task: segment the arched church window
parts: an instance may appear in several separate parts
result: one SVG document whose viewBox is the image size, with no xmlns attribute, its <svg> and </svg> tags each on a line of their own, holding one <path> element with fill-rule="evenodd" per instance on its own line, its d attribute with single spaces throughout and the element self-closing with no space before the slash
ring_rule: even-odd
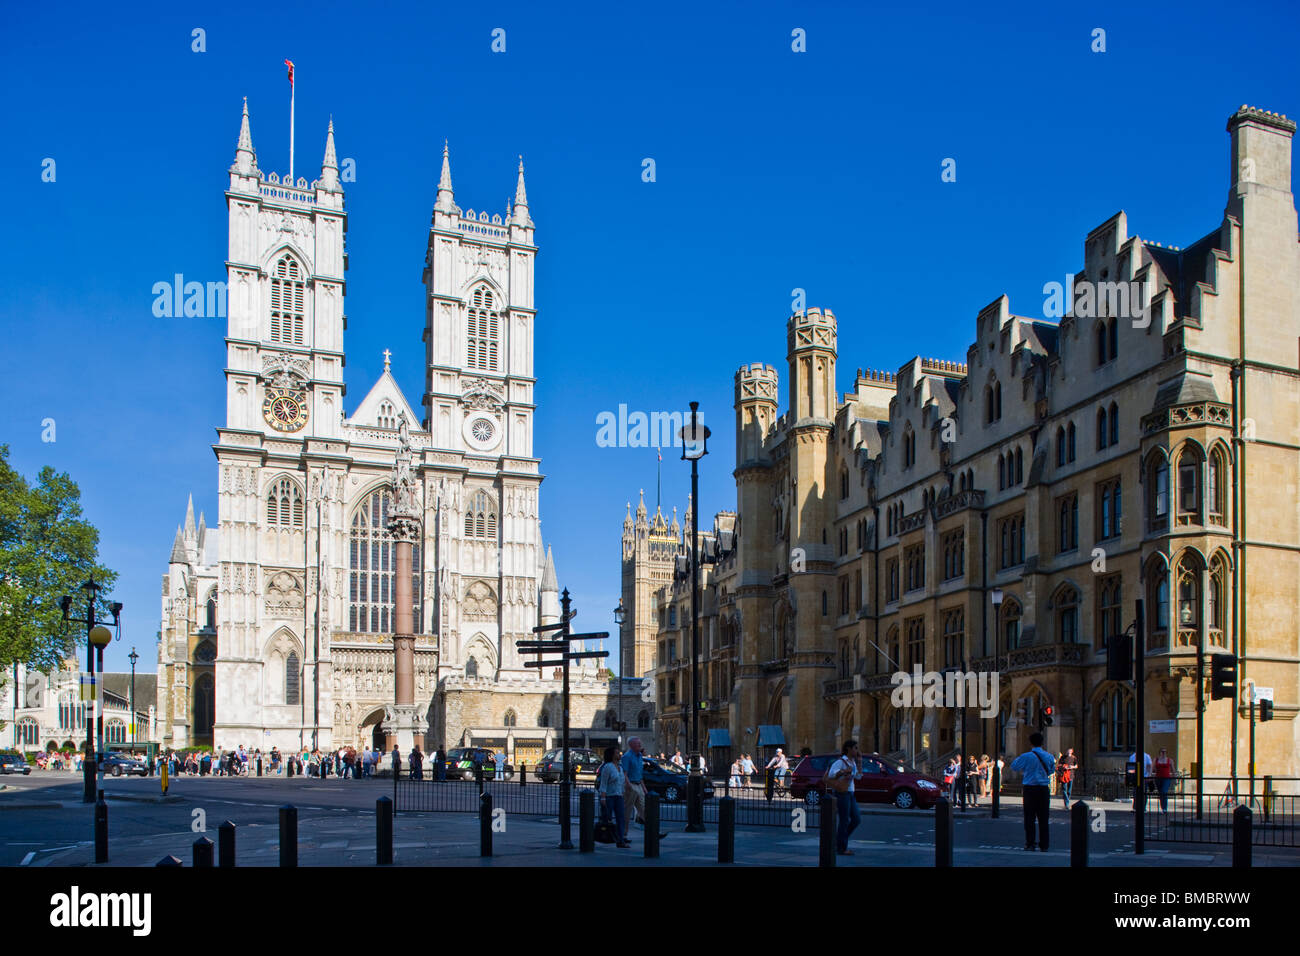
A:
<svg viewBox="0 0 1300 956">
<path fill-rule="evenodd" d="M 544 728 L 550 726 L 549 719 L 549 713 L 544 709 L 539 712 L 538 719 L 538 726 Z"/>
<path fill-rule="evenodd" d="M 377 426 L 383 428 L 397 428 L 397 423 L 396 415 L 392 403 L 384 400 L 380 405 L 377 416 Z"/>
<path fill-rule="evenodd" d="M 214 706 L 214 680 L 210 674 L 205 674 L 199 678 L 195 685 L 194 696 L 194 736 L 199 737 L 210 737 L 213 731 L 215 711 Z"/>
<path fill-rule="evenodd" d="M 352 520 L 349 547 L 349 629 L 354 632 L 391 633 L 395 625 L 393 611 L 395 596 L 395 551 L 388 527 L 388 517 L 393 503 L 390 489 L 380 488 L 369 495 L 358 508 Z M 411 562 L 414 633 L 422 633 L 422 597 L 421 544 L 415 541 L 411 549 Z"/>
<path fill-rule="evenodd" d="M 284 698 L 286 704 L 298 705 L 300 701 L 300 662 L 296 652 L 291 651 L 286 659 L 284 681 Z"/>
<path fill-rule="evenodd" d="M 505 713 L 503 719 L 503 726 L 510 728 L 517 726 L 517 717 L 516 712 L 512 709 L 508 709 Z"/>
<path fill-rule="evenodd" d="M 493 499 L 486 491 L 479 490 L 472 497 L 468 508 L 465 514 L 465 536 L 469 537 L 493 539 L 497 536 L 497 516 Z"/>
<path fill-rule="evenodd" d="M 495 296 L 487 286 L 479 286 L 472 294 L 468 311 L 467 366 L 471 369 L 494 372 L 499 371 L 500 316 L 496 310 Z"/>
<path fill-rule="evenodd" d="M 270 283 L 270 339 L 274 342 L 293 345 L 302 345 L 304 340 L 304 314 L 305 283 L 302 268 L 293 256 L 286 254 L 277 261 Z"/>
<path fill-rule="evenodd" d="M 122 744 L 126 742 L 126 724 L 120 719 L 115 718 L 107 721 L 105 727 L 105 732 L 106 742 L 110 744 Z"/>
<path fill-rule="evenodd" d="M 285 477 L 273 483 L 267 497 L 267 524 L 272 527 L 299 528 L 304 526 L 304 501 L 297 485 L 291 478 Z"/>
</svg>

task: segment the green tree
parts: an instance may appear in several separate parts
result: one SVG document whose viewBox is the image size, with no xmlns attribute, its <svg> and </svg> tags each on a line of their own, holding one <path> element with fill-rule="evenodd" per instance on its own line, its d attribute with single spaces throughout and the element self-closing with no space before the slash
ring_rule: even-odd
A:
<svg viewBox="0 0 1300 956">
<path fill-rule="evenodd" d="M 8 463 L 9 446 L 0 444 L 0 668 L 11 669 L 15 660 L 45 671 L 58 663 L 76 645 L 85 643 L 85 626 L 64 624 L 59 600 L 65 593 L 74 596 L 73 616 L 84 616 L 86 595 L 80 586 L 92 575 L 103 586 L 96 614 L 110 619 L 108 594 L 118 575 L 98 562 L 99 532 L 83 518 L 79 489 L 67 474 L 44 467 L 32 485 Z"/>
</svg>

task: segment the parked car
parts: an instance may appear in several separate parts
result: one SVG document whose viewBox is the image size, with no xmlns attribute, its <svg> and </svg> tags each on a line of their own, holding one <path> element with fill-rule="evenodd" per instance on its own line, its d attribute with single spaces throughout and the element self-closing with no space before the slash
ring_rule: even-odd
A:
<svg viewBox="0 0 1300 956">
<path fill-rule="evenodd" d="M 446 775 L 449 779 L 461 778 L 467 780 L 476 779 L 476 771 L 481 765 L 485 779 L 492 779 L 495 775 L 496 768 L 494 760 L 495 751 L 489 748 L 480 747 L 455 748 L 447 752 L 445 761 Z M 507 779 L 513 779 L 514 768 L 508 761 L 503 767 Z"/>
<path fill-rule="evenodd" d="M 538 780 L 545 783 L 558 782 L 563 772 L 563 749 L 553 749 L 545 752 L 532 771 Z M 602 755 L 593 750 L 582 748 L 569 748 L 570 769 L 578 774 L 595 775 L 603 761 Z"/>
<path fill-rule="evenodd" d="M 145 762 L 122 753 L 109 753 L 100 761 L 100 771 L 113 776 L 131 775 L 148 776 L 148 768 Z"/>
<path fill-rule="evenodd" d="M 687 782 L 690 776 L 687 771 L 669 762 L 661 763 L 653 758 L 643 758 L 643 780 L 647 791 L 657 793 L 662 800 L 671 803 L 685 802 L 687 795 Z M 706 774 L 703 781 L 705 799 L 713 798 L 714 793 L 713 784 Z"/>
<path fill-rule="evenodd" d="M 941 783 L 929 776 L 911 771 L 879 754 L 864 754 L 861 761 L 863 776 L 854 783 L 855 798 L 860 803 L 891 803 L 902 809 L 917 807 L 925 809 L 933 808 L 943 791 Z M 792 771 L 790 791 L 792 797 L 803 800 L 808 807 L 818 806 L 824 795 L 823 777 L 840 754 L 823 754 L 804 757 Z"/>
<path fill-rule="evenodd" d="M 0 774 L 12 774 L 17 773 L 27 775 L 31 773 L 31 768 L 24 755 L 19 754 L 0 754 Z"/>
</svg>

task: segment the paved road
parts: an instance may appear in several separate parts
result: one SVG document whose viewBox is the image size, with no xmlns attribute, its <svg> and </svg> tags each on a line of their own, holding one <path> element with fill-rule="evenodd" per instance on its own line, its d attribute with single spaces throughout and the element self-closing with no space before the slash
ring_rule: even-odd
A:
<svg viewBox="0 0 1300 956">
<path fill-rule="evenodd" d="M 391 780 L 353 781 L 306 778 L 179 778 L 162 802 L 158 778 L 119 778 L 105 781 L 110 807 L 110 864 L 121 866 L 149 866 L 173 853 L 189 864 L 200 824 L 215 841 L 217 826 L 227 818 L 237 823 L 240 865 L 278 865 L 278 807 L 288 802 L 299 808 L 300 865 L 373 865 L 375 858 L 375 799 L 392 793 Z M 633 831 L 634 849 L 623 850 L 601 845 L 593 855 L 557 851 L 558 827 L 556 817 L 507 811 L 504 832 L 495 834 L 494 856 L 485 862 L 479 854 L 477 817 L 471 813 L 400 813 L 395 824 L 395 859 L 403 865 L 535 866 L 704 865 L 716 862 L 716 827 L 703 834 L 686 834 L 667 808 L 663 828 L 668 831 L 658 862 L 642 860 L 640 830 Z M 0 795 L 0 866 L 84 866 L 93 860 L 93 809 L 81 802 L 81 780 L 64 774 L 35 772 L 29 777 L 5 777 Z M 1047 853 L 1023 851 L 1019 806 L 1009 801 L 1000 820 L 991 820 L 986 808 L 958 815 L 955 824 L 955 863 L 959 866 L 1067 866 L 1069 859 L 1069 822 L 1063 809 L 1052 810 L 1052 849 Z M 932 866 L 934 812 L 869 807 L 851 844 L 856 855 L 838 859 L 841 866 Z M 1226 866 L 1230 861 L 1229 846 L 1150 843 L 1143 858 L 1132 853 L 1132 809 L 1122 804 L 1098 804 L 1105 813 L 1105 830 L 1091 833 L 1090 857 L 1094 866 Z M 738 827 L 735 858 L 742 865 L 814 866 L 818 858 L 816 824 L 792 812 L 789 826 Z M 1255 865 L 1300 865 L 1300 851 L 1255 848 Z M 779 814 L 798 809 L 791 803 L 766 811 Z M 492 785 L 516 795 L 517 784 Z M 540 797 L 544 785 L 530 784 Z M 572 838 L 578 839 L 575 813 Z"/>
</svg>

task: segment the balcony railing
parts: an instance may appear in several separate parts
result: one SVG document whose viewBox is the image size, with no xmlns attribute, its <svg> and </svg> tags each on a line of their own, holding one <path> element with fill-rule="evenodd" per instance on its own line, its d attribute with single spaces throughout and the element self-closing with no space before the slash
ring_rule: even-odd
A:
<svg viewBox="0 0 1300 956">
<path fill-rule="evenodd" d="M 1079 666 L 1083 664 L 1089 652 L 1088 644 L 1045 644 L 1011 650 L 1007 656 L 1007 665 L 1006 670 L 1011 671 L 1053 665 Z"/>
</svg>

